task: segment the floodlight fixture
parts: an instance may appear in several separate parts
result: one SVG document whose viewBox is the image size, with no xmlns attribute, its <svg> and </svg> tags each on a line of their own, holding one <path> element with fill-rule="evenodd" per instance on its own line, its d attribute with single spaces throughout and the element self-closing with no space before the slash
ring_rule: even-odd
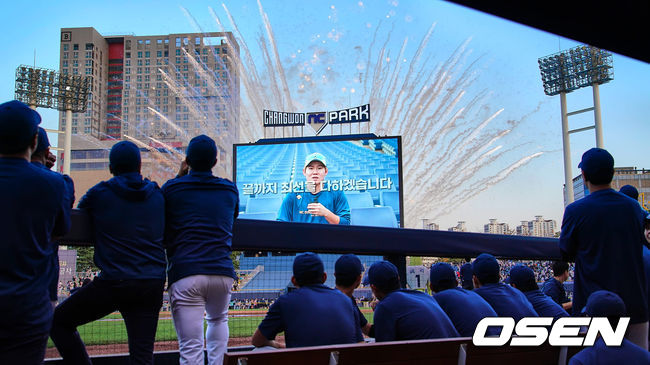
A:
<svg viewBox="0 0 650 365">
<path fill-rule="evenodd" d="M 595 47 L 582 45 L 554 54 L 537 59 L 543 84 L 545 94 L 551 96 L 570 92 L 585 87 L 603 84 L 613 80 L 613 68 L 612 53 Z"/>
<path fill-rule="evenodd" d="M 62 74 L 56 71 L 47 69 L 21 65 L 16 70 L 15 98 L 33 107 L 41 107 L 55 109 L 62 111 L 71 111 L 75 113 L 85 112 L 90 88 L 91 80 L 91 76 L 72 75 Z"/>
<path fill-rule="evenodd" d="M 40 107 L 54 109 L 65 112 L 66 124 L 64 135 L 64 153 L 62 157 L 64 174 L 70 174 L 72 113 L 80 113 L 86 111 L 92 78 L 88 76 L 62 74 L 56 71 L 47 69 L 21 65 L 16 69 L 15 94 L 15 99 L 24 102 L 33 108 Z"/>
<path fill-rule="evenodd" d="M 600 106 L 599 85 L 606 83 L 613 80 L 613 57 L 611 52 L 599 49 L 593 46 L 583 45 L 538 59 L 538 64 L 540 71 L 545 95 L 551 96 L 560 95 L 561 106 L 565 185 L 565 205 L 574 201 L 574 197 L 572 173 L 572 166 L 570 152 L 570 134 L 591 129 L 595 129 L 596 141 L 596 147 L 603 148 L 602 120 Z M 566 94 L 578 89 L 592 86 L 594 106 L 573 112 L 567 112 Z M 568 116 L 594 111 L 594 125 L 569 131 Z"/>
</svg>

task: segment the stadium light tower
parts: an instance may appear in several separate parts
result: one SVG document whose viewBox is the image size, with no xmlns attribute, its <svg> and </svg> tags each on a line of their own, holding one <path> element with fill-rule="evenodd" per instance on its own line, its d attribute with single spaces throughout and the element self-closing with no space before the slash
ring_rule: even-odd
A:
<svg viewBox="0 0 650 365">
<path fill-rule="evenodd" d="M 538 59 L 539 66 L 545 94 L 551 96 L 560 95 L 561 105 L 565 184 L 565 205 L 574 201 L 569 134 L 595 128 L 596 147 L 603 148 L 602 126 L 599 91 L 599 85 L 613 80 L 613 65 L 611 52 L 606 51 L 590 46 L 583 45 Z M 567 113 L 566 94 L 575 90 L 588 86 L 592 86 L 594 107 L 592 107 Z M 569 131 L 568 116 L 594 111 L 595 125 Z"/>
<path fill-rule="evenodd" d="M 85 112 L 87 104 L 90 81 L 90 76 L 60 74 L 53 70 L 22 65 L 16 69 L 15 98 L 27 104 L 32 108 L 41 107 L 55 109 L 66 112 L 66 124 L 65 133 L 57 130 L 51 132 L 64 133 L 63 173 L 70 174 L 72 123 L 72 113 Z"/>
</svg>

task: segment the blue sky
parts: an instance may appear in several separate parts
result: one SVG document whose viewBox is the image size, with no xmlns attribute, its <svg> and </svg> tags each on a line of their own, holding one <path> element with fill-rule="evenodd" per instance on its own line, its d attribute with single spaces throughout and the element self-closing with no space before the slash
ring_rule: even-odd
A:
<svg viewBox="0 0 650 365">
<path fill-rule="evenodd" d="M 291 73 L 300 72 L 315 50 L 320 50 L 319 67 L 330 66 L 329 83 L 303 94 L 293 93 L 299 105 L 308 105 L 319 97 L 320 104 L 334 110 L 338 107 L 365 104 L 360 92 L 350 93 L 351 89 L 361 90 L 356 74 L 361 70 L 375 33 L 374 53 L 385 43 L 394 58 L 403 41 L 408 38 L 404 59 L 408 63 L 423 36 L 435 22 L 435 27 L 425 57 L 433 67 L 444 62 L 461 43 L 470 40 L 467 47 L 471 52 L 463 61 L 467 63 L 475 61 L 474 80 L 467 88 L 468 98 L 481 91 L 486 91 L 485 108 L 493 111 L 503 109 L 498 122 L 516 121 L 517 126 L 502 144 L 522 156 L 540 151 L 545 153 L 512 173 L 505 179 L 436 220 L 444 229 L 464 219 L 471 231 L 480 230 L 490 217 L 515 225 L 521 220 L 531 220 L 538 213 L 561 222 L 563 173 L 559 97 L 544 96 L 537 64 L 538 58 L 578 45 L 576 42 L 452 4 L 438 1 L 291 1 L 262 1 L 277 43 L 278 54 L 289 75 L 291 88 L 297 91 L 300 80 Z M 7 49 L 0 60 L 0 100 L 13 100 L 15 69 L 21 64 L 33 65 L 36 51 L 36 66 L 58 69 L 60 28 L 93 26 L 103 35 L 131 34 L 150 35 L 199 31 L 182 8 L 186 9 L 203 31 L 219 31 L 208 9 L 212 8 L 228 29 L 230 25 L 220 2 L 208 1 L 27 1 L 5 3 L 0 18 L 0 39 Z M 614 80 L 600 87 L 605 147 L 615 156 L 616 165 L 650 168 L 650 154 L 646 153 L 650 131 L 646 109 L 650 102 L 650 65 L 615 53 L 614 58 Z M 256 1 L 225 1 L 259 69 L 263 70 L 264 63 L 260 56 L 258 40 L 266 35 Z M 572 135 L 571 148 L 575 176 L 581 153 L 595 145 L 593 131 Z M 591 106 L 591 88 L 568 94 L 569 111 Z M 570 119 L 571 129 L 591 124 L 592 115 L 587 113 Z M 44 115 L 44 127 L 56 129 L 56 112 L 39 110 Z M 497 161 L 489 171 L 498 172 L 503 166 Z M 517 155 L 501 163 L 513 162 Z"/>
</svg>

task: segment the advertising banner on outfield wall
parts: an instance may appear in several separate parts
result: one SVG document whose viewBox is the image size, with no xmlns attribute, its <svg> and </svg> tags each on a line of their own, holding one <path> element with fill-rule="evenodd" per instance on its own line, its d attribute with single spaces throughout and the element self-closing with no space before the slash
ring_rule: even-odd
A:
<svg viewBox="0 0 650 365">
<path fill-rule="evenodd" d="M 59 256 L 59 282 L 66 283 L 72 280 L 75 273 L 76 273 L 77 250 L 59 250 L 58 254 Z"/>
</svg>

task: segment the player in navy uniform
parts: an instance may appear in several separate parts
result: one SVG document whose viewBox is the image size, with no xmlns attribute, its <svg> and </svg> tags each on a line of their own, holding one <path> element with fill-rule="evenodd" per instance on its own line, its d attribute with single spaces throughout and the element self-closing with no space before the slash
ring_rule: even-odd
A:
<svg viewBox="0 0 650 365">
<path fill-rule="evenodd" d="M 64 178 L 60 175 L 38 167 L 30 163 L 30 158 L 37 146 L 38 126 L 42 120 L 38 113 L 19 101 L 10 101 L 0 105 L 0 201 L 2 205 L 0 212 L 0 230 L 2 234 L 0 248 L 0 364 L 40 364 L 43 360 L 53 312 L 48 289 L 54 269 L 52 259 L 56 252 L 51 239 L 65 235 L 70 228 L 71 203 Z"/>
<path fill-rule="evenodd" d="M 49 171 L 54 165 L 56 158 L 50 151 L 50 146 L 49 139 L 45 130 L 41 126 L 38 129 L 38 144 L 31 156 L 31 163 L 38 167 Z M 49 289 L 50 297 L 53 306 L 55 306 L 58 299 L 59 264 L 58 249 L 58 242 L 53 241 L 54 249 L 54 254 L 52 257 L 52 272 L 50 276 L 50 285 Z M 75 199 L 74 194 L 74 184 L 71 178 L 67 175 L 62 175 L 66 182 L 68 198 L 72 207 Z"/>
<path fill-rule="evenodd" d="M 329 191 L 323 190 L 323 182 L 328 172 L 326 158 L 321 153 L 312 153 L 306 157 L 303 170 L 303 174 L 306 178 L 307 192 L 296 192 L 288 193 L 283 202 L 279 212 L 277 220 L 281 221 L 294 222 L 350 225 L 350 209 L 347 200 L 343 191 Z"/>
<path fill-rule="evenodd" d="M 570 359 L 569 365 L 613 364 L 650 364 L 650 353 L 644 349 L 624 338 L 620 346 L 607 346 L 604 342 L 600 335 L 592 347 L 588 347 L 579 352 Z M 626 315 L 626 310 L 625 305 L 620 297 L 615 293 L 603 290 L 594 292 L 590 295 L 584 307 L 583 313 L 591 317 L 607 317 L 613 329 L 616 327 L 620 318 Z"/>
<path fill-rule="evenodd" d="M 285 332 L 286 347 L 298 347 L 354 343 L 359 341 L 361 334 L 357 312 L 349 297 L 337 290 L 324 285 L 327 276 L 324 270 L 324 266 L 318 255 L 309 252 L 295 256 L 294 262 L 292 282 L 298 289 L 281 296 L 271 305 L 267 314 L 252 337 L 252 344 L 257 347 L 283 347 L 281 343 L 275 341 L 276 335 L 281 332 Z"/>
<path fill-rule="evenodd" d="M 569 263 L 562 261 L 555 261 L 552 265 L 553 277 L 551 277 L 546 281 L 542 287 L 542 292 L 552 298 L 557 303 L 561 305 L 565 310 L 569 311 L 572 307 L 572 303 L 567 296 L 563 283 L 569 278 Z"/>
<path fill-rule="evenodd" d="M 564 258 L 569 261 L 575 260 L 573 296 L 573 314 L 581 312 L 589 295 L 596 290 L 609 290 L 615 292 L 622 298 L 631 319 L 626 338 L 647 350 L 648 342 L 648 300 L 647 285 L 643 265 L 643 251 L 644 239 L 643 221 L 646 214 L 638 202 L 610 187 L 614 172 L 614 159 L 608 151 L 598 148 L 592 148 L 584 153 L 578 166 L 582 171 L 583 180 L 589 191 L 588 195 L 568 205 L 564 213 L 559 245 Z"/>
<path fill-rule="evenodd" d="M 348 254 L 340 256 L 335 263 L 335 272 L 334 274 L 336 278 L 335 282 L 336 288 L 348 296 L 358 312 L 359 320 L 359 325 L 364 335 L 369 335 L 372 329 L 372 325 L 368 323 L 367 319 L 359 309 L 353 295 L 354 291 L 361 284 L 364 268 L 359 258 L 353 254 Z M 357 341 L 363 341 L 362 335 Z"/>
<path fill-rule="evenodd" d="M 204 364 L 204 342 L 207 346 L 208 364 L 221 364 L 226 350 L 229 333 L 227 312 L 233 283 L 237 278 L 230 255 L 232 243 L 232 229 L 239 210 L 238 190 L 231 181 L 214 176 L 211 171 L 217 162 L 217 145 L 209 136 L 201 135 L 191 139 L 187 147 L 186 160 L 181 165 L 178 176 L 164 184 L 162 188 L 166 206 L 165 241 L 168 263 L 168 281 L 173 320 L 178 337 L 181 364 Z M 207 328 L 204 336 L 204 314 L 207 321 Z"/>
<path fill-rule="evenodd" d="M 498 262 L 495 257 L 487 253 L 483 253 L 476 258 L 472 264 L 473 271 L 474 291 L 488 302 L 498 315 L 504 317 L 511 317 L 518 321 L 524 317 L 536 317 L 538 316 L 533 307 L 522 292 L 517 290 L 510 286 L 499 282 L 500 278 L 500 270 Z"/>
<path fill-rule="evenodd" d="M 374 319 L 375 338 L 377 342 L 404 340 L 428 339 L 458 337 L 459 335 L 452 322 L 435 300 L 430 296 L 420 291 L 401 289 L 397 269 L 393 264 L 387 261 L 380 261 L 373 264 L 368 270 L 368 282 L 374 295 L 379 301 L 375 308 Z"/>
<path fill-rule="evenodd" d="M 482 297 L 470 290 L 458 287 L 458 282 L 454 269 L 447 263 L 437 263 L 430 268 L 430 288 L 434 294 L 433 297 L 449 317 L 460 335 L 464 337 L 472 337 L 479 321 L 486 317 L 496 317 L 497 313 L 492 308 Z M 486 335 L 498 335 L 499 331 L 493 327 L 489 327 Z"/>
<path fill-rule="evenodd" d="M 539 288 L 536 282 L 534 272 L 529 267 L 522 265 L 517 265 L 510 269 L 509 281 L 512 286 L 524 293 L 524 294 L 535 310 L 540 317 L 552 317 L 556 319 L 569 316 L 569 314 L 558 304 L 551 298 L 543 293 Z"/>
<path fill-rule="evenodd" d="M 90 364 L 91 362 L 76 327 L 99 319 L 117 310 L 124 318 L 128 337 L 131 363 L 153 364 L 153 353 L 155 336 L 164 289 L 166 264 L 163 243 L 165 213 L 163 196 L 157 184 L 141 177 L 141 158 L 139 149 L 133 142 L 121 141 L 113 146 L 109 154 L 109 169 L 114 177 L 107 181 L 100 182 L 89 190 L 80 200 L 78 208 L 87 212 L 91 219 L 95 241 L 95 263 L 101 271 L 93 281 L 78 290 L 56 308 L 51 332 L 51 336 L 59 352 L 68 364 Z"/>
</svg>

